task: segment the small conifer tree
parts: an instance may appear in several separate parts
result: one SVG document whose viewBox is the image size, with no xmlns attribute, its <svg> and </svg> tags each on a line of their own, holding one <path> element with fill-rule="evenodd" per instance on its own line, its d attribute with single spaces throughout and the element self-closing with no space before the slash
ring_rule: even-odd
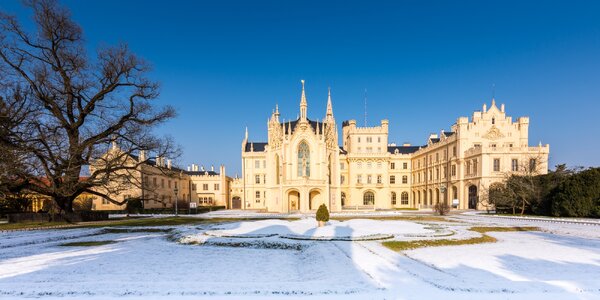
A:
<svg viewBox="0 0 600 300">
<path fill-rule="evenodd" d="M 329 221 L 329 213 L 326 205 L 325 204 L 321 204 L 318 209 L 316 215 L 316 220 L 321 222 L 325 222 Z"/>
</svg>

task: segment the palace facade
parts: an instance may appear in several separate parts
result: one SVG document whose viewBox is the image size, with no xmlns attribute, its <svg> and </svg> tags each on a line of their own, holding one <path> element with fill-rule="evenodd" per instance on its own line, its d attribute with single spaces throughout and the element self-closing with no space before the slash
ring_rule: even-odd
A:
<svg viewBox="0 0 600 300">
<path fill-rule="evenodd" d="M 299 117 L 292 121 L 282 121 L 277 106 L 268 121 L 268 140 L 263 142 L 249 141 L 247 129 L 241 146 L 242 162 L 242 177 L 230 180 L 230 196 L 228 208 L 241 209 L 259 209 L 271 212 L 306 212 L 316 210 L 320 204 L 326 204 L 332 212 L 352 209 L 365 210 L 408 208 L 432 208 L 436 203 L 444 202 L 458 209 L 487 209 L 485 200 L 487 188 L 514 173 L 522 174 L 526 173 L 545 174 L 548 168 L 549 145 L 529 146 L 528 136 L 529 118 L 521 117 L 514 121 L 506 115 L 504 105 L 497 107 L 494 99 L 489 108 L 484 104 L 482 110 L 474 112 L 471 118 L 459 117 L 450 130 L 430 135 L 426 144 L 418 146 L 393 144 L 388 141 L 389 121 L 383 119 L 377 127 L 359 127 L 354 119 L 342 122 L 342 133 L 340 145 L 337 123 L 334 117 L 331 94 L 327 97 L 327 106 L 324 118 L 313 120 L 308 118 L 308 104 L 302 80 Z"/>
</svg>

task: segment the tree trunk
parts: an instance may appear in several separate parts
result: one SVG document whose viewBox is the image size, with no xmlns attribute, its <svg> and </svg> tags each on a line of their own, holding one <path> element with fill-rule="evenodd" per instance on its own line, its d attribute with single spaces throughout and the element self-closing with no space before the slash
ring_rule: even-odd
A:
<svg viewBox="0 0 600 300">
<path fill-rule="evenodd" d="M 73 204 L 74 198 L 72 197 L 65 197 L 57 196 L 59 197 L 55 197 L 54 199 L 59 208 L 66 213 L 70 213 L 73 212 Z"/>
</svg>

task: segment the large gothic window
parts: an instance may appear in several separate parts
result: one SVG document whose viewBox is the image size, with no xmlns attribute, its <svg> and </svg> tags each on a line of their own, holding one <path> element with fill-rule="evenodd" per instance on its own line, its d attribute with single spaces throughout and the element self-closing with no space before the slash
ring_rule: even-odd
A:
<svg viewBox="0 0 600 300">
<path fill-rule="evenodd" d="M 298 177 L 304 177 L 302 176 L 310 177 L 310 151 L 308 145 L 305 141 L 302 141 L 298 147 Z"/>
</svg>

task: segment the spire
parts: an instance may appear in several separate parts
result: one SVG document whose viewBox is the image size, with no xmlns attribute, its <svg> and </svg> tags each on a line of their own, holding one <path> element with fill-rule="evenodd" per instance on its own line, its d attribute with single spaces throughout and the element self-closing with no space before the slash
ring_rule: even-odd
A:
<svg viewBox="0 0 600 300">
<path fill-rule="evenodd" d="M 329 86 L 328 89 L 328 96 L 327 105 L 326 118 L 328 121 L 332 119 L 333 117 L 332 105 L 331 96 L 331 90 Z"/>
<path fill-rule="evenodd" d="M 302 120 L 306 120 L 307 118 L 307 103 L 305 93 L 305 81 L 303 80 L 301 80 L 302 85 L 302 89 L 300 107 L 300 117 L 298 117 Z"/>
<path fill-rule="evenodd" d="M 277 115 L 279 115 L 278 104 L 276 104 L 275 113 Z"/>
<path fill-rule="evenodd" d="M 248 129 L 246 126 L 245 131 L 245 140 L 248 140 Z"/>
</svg>

